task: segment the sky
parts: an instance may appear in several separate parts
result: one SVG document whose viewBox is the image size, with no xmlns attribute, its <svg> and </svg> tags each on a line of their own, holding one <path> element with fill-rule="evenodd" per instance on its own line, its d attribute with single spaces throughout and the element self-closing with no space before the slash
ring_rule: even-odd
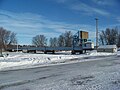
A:
<svg viewBox="0 0 120 90">
<path fill-rule="evenodd" d="M 98 18 L 98 26 L 99 32 L 102 30 L 104 30 L 109 27 L 109 28 L 113 28 L 116 26 L 120 26 L 120 0 L 0 0 L 0 27 L 2 27 L 6 29 L 14 32 L 17 33 L 18 44 L 32 44 L 32 38 L 37 35 L 45 35 L 48 39 L 51 37 L 58 37 L 58 36 L 66 31 L 71 31 L 74 35 L 78 30 L 87 31 L 89 32 L 89 39 L 95 41 L 95 30 L 96 32 L 95 25 L 95 18 Z"/>
</svg>

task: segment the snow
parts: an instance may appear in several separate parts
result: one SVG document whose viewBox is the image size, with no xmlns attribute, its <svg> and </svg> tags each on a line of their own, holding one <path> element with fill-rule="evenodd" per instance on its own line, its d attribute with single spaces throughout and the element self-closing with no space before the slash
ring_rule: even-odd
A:
<svg viewBox="0 0 120 90">
<path fill-rule="evenodd" d="M 86 60 L 82 60 L 84 58 L 92 57 L 101 56 L 105 56 L 114 55 L 117 53 L 99 53 L 95 51 L 88 52 L 87 54 L 75 55 L 71 55 L 69 51 L 65 52 L 67 51 L 62 51 L 64 52 L 59 52 L 55 54 L 41 54 L 43 53 L 37 54 L 28 53 L 16 52 L 10 52 L 12 53 L 8 52 L 4 53 L 4 57 L 0 57 L 0 70 L 9 69 L 9 68 L 18 67 L 16 68 L 22 67 L 26 68 L 30 67 L 34 67 L 36 65 L 48 65 L 53 64 L 64 63 L 72 61 L 75 61 L 72 59 L 79 59 L 77 58 L 81 59 L 82 63 L 83 61 L 87 61 Z M 8 56 L 6 55 L 9 54 Z"/>
<path fill-rule="evenodd" d="M 56 54 L 41 54 L 19 53 L 9 53 L 9 56 L 5 57 L 0 57 L 0 62 L 3 67 L 0 66 L 2 71 L 0 71 L 0 90 L 120 90 L 120 78 L 119 80 L 120 74 L 120 62 L 119 58 L 120 52 L 114 53 L 98 53 L 95 51 L 91 51 L 86 54 L 76 55 L 71 55 L 70 52 L 60 52 Z M 46 67 L 38 68 L 21 69 L 13 70 L 5 70 L 5 68 L 7 68 L 11 69 L 11 67 L 18 66 L 18 68 L 23 67 L 28 68 L 26 67 L 32 66 L 32 67 L 40 65 L 51 65 L 52 63 L 56 65 Z M 64 64 L 62 66 L 60 62 L 66 63 L 70 63 L 72 64 Z M 73 60 L 75 63 L 71 63 Z M 90 59 L 85 59 L 85 58 L 89 58 Z M 76 61 L 78 60 L 79 62 Z"/>
<path fill-rule="evenodd" d="M 107 49 L 112 48 L 117 48 L 117 46 L 115 45 L 103 45 L 98 47 L 99 48 L 104 48 L 106 49 L 109 48 Z"/>
</svg>

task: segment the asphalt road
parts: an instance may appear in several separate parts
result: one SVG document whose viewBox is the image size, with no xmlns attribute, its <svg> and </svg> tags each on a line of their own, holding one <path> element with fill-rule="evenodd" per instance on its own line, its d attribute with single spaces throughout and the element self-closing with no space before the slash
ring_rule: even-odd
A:
<svg viewBox="0 0 120 90">
<path fill-rule="evenodd" d="M 120 73 L 120 57 L 116 56 L 112 56 L 110 57 L 106 57 L 98 58 L 98 60 L 92 61 L 81 62 L 66 64 L 57 65 L 40 67 L 25 69 L 8 70 L 4 71 L 0 71 L 0 90 L 120 90 L 120 79 L 119 81 Z"/>
</svg>

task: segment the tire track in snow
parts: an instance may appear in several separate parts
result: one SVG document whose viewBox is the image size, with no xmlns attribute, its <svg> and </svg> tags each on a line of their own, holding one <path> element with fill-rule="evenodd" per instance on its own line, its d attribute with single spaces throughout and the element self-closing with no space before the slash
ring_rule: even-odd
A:
<svg viewBox="0 0 120 90">
<path fill-rule="evenodd" d="M 12 83 L 8 83 L 6 84 L 0 85 L 0 90 L 2 89 L 11 87 L 16 86 L 23 85 L 29 83 L 33 83 L 37 81 L 42 80 L 53 77 L 56 77 L 61 75 L 63 74 L 51 74 L 53 75 L 45 76 L 38 78 L 30 80 L 25 80 Z"/>
</svg>

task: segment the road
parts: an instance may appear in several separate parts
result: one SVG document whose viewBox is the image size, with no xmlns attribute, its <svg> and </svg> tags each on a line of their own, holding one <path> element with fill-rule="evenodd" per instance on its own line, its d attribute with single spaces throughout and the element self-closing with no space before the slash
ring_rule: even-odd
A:
<svg viewBox="0 0 120 90">
<path fill-rule="evenodd" d="M 119 80 L 120 74 L 120 60 L 118 56 L 113 56 L 109 57 L 105 57 L 96 59 L 98 60 L 92 61 L 80 62 L 74 63 L 57 65 L 40 67 L 25 69 L 8 70 L 4 71 L 0 71 L 0 90 L 120 90 L 120 78 Z"/>
</svg>

